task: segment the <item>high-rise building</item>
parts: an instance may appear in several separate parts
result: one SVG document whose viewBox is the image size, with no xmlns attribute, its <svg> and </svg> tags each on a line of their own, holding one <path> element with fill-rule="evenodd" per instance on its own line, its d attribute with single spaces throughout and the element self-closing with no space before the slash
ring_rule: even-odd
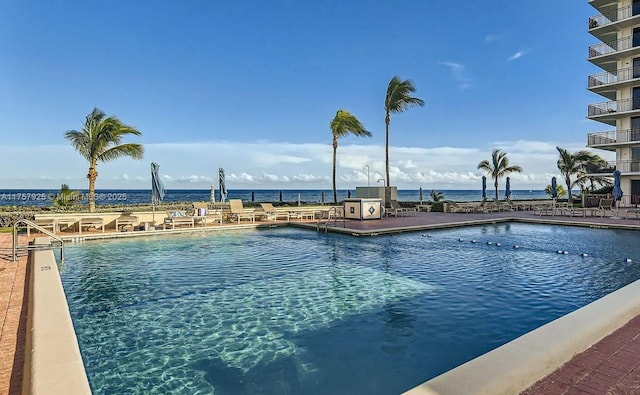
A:
<svg viewBox="0 0 640 395">
<path fill-rule="evenodd" d="M 599 13 L 588 19 L 588 31 L 600 42 L 589 47 L 588 60 L 604 71 L 588 76 L 588 89 L 608 100 L 588 105 L 588 118 L 610 126 L 609 130 L 588 133 L 588 147 L 616 152 L 616 161 L 611 163 L 590 166 L 586 171 L 590 174 L 598 174 L 611 177 L 616 169 L 621 172 L 621 187 L 624 193 L 621 206 L 640 204 L 640 0 L 587 0 Z"/>
</svg>

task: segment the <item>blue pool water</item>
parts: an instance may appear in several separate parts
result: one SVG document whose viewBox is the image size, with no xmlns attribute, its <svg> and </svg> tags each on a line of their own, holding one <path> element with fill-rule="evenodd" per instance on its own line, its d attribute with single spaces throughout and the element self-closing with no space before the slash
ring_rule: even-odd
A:
<svg viewBox="0 0 640 395">
<path fill-rule="evenodd" d="M 96 394 L 134 393 L 213 394 L 390 394 L 402 392 L 640 278 L 640 245 L 638 232 L 521 224 L 492 225 L 364 238 L 284 228 L 90 242 L 68 247 L 62 278 L 92 390 Z"/>
</svg>

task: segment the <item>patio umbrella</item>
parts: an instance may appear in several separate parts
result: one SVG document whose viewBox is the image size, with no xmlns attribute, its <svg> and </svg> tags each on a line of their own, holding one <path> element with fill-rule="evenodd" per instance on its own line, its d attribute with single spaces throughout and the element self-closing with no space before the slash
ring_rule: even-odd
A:
<svg viewBox="0 0 640 395">
<path fill-rule="evenodd" d="M 558 197 L 557 188 L 557 184 L 556 177 L 552 177 L 551 184 L 551 188 L 552 198 L 555 199 Z"/>
<path fill-rule="evenodd" d="M 215 203 L 215 188 L 214 184 L 211 184 L 210 191 L 210 201 L 213 206 Z"/>
<path fill-rule="evenodd" d="M 155 225 L 155 205 L 160 203 L 163 200 L 165 193 L 164 187 L 158 173 L 159 171 L 159 165 L 152 161 L 151 166 L 151 171 L 152 187 L 151 194 L 152 210 L 153 212 L 152 217 Z"/>
<path fill-rule="evenodd" d="M 221 166 L 219 169 L 219 185 L 220 197 L 220 201 L 223 202 L 226 200 L 227 195 L 227 191 L 225 183 L 225 175 L 224 170 Z"/>
<path fill-rule="evenodd" d="M 619 205 L 619 201 L 622 199 L 623 193 L 622 189 L 620 183 L 621 185 L 620 177 L 621 173 L 619 170 L 615 170 L 613 174 L 614 176 L 613 196 L 614 200 L 616 203 L 616 216 L 618 216 Z"/>
<path fill-rule="evenodd" d="M 423 189 L 420 185 L 419 192 L 419 199 L 421 206 L 423 202 Z"/>
<path fill-rule="evenodd" d="M 281 190 L 279 192 L 279 201 L 282 202 L 283 202 L 283 194 Z"/>
<path fill-rule="evenodd" d="M 505 194 L 505 199 L 510 200 L 511 194 L 511 188 L 510 181 L 510 177 L 506 177 Z"/>
<path fill-rule="evenodd" d="M 486 191 L 486 176 L 483 175 L 482 178 L 482 199 L 485 200 L 486 200 L 487 196 Z"/>
</svg>

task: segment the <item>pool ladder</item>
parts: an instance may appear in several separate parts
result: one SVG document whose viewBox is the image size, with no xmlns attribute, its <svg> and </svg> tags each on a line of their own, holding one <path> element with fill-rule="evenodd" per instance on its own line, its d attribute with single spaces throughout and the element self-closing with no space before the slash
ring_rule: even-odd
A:
<svg viewBox="0 0 640 395">
<path fill-rule="evenodd" d="M 15 221 L 13 229 L 12 248 L 12 259 L 15 263 L 18 257 L 18 252 L 25 252 L 39 250 L 49 250 L 53 248 L 60 248 L 61 257 L 61 261 L 64 262 L 64 241 L 53 233 L 29 220 L 25 219 L 19 219 Z M 18 224 L 21 223 L 31 227 L 45 234 L 60 244 L 58 246 L 52 245 L 41 245 L 29 244 L 25 246 L 18 246 Z"/>
<path fill-rule="evenodd" d="M 332 223 L 337 227 L 339 216 L 338 207 L 331 207 L 327 212 L 327 220 L 324 224 L 324 232 L 327 233 L 329 225 Z M 317 229 L 318 233 L 320 231 L 321 221 L 318 221 L 317 225 Z M 343 217 L 343 228 L 344 226 L 344 215 Z"/>
</svg>

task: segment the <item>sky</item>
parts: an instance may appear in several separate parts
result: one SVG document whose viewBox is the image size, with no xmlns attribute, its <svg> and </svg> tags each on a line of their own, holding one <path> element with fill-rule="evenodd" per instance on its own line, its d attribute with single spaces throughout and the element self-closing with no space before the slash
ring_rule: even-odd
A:
<svg viewBox="0 0 640 395">
<path fill-rule="evenodd" d="M 227 189 L 329 189 L 332 181 L 332 137 L 329 124 L 339 108 L 352 112 L 372 134 L 371 138 L 348 136 L 340 139 L 337 154 L 337 185 L 340 190 L 373 184 L 385 176 L 385 143 L 384 102 L 387 84 L 395 76 L 412 81 L 425 105 L 392 115 L 389 134 L 391 184 L 401 189 L 479 189 L 482 175 L 476 166 L 496 148 L 506 151 L 511 165 L 521 165 L 523 173 L 511 175 L 512 189 L 542 189 L 557 175 L 557 146 L 573 151 L 586 149 L 587 133 L 609 128 L 586 118 L 588 104 L 606 100 L 586 90 L 587 76 L 599 70 L 587 61 L 587 48 L 598 41 L 587 33 L 587 18 L 598 13 L 587 1 L 545 0 L 420 0 L 216 1 L 116 0 L 74 1 L 0 0 L 0 189 L 58 188 L 64 182 L 74 189 L 87 189 L 88 162 L 63 138 L 67 130 L 81 130 L 86 116 L 96 107 L 143 133 L 124 140 L 143 144 L 145 152 L 143 160 L 124 158 L 98 165 L 97 189 L 151 189 L 150 163 L 157 162 L 166 189 L 208 189 L 217 182 L 218 167 L 225 168 Z M 616 159 L 606 151 L 595 151 L 607 160 Z"/>
</svg>

